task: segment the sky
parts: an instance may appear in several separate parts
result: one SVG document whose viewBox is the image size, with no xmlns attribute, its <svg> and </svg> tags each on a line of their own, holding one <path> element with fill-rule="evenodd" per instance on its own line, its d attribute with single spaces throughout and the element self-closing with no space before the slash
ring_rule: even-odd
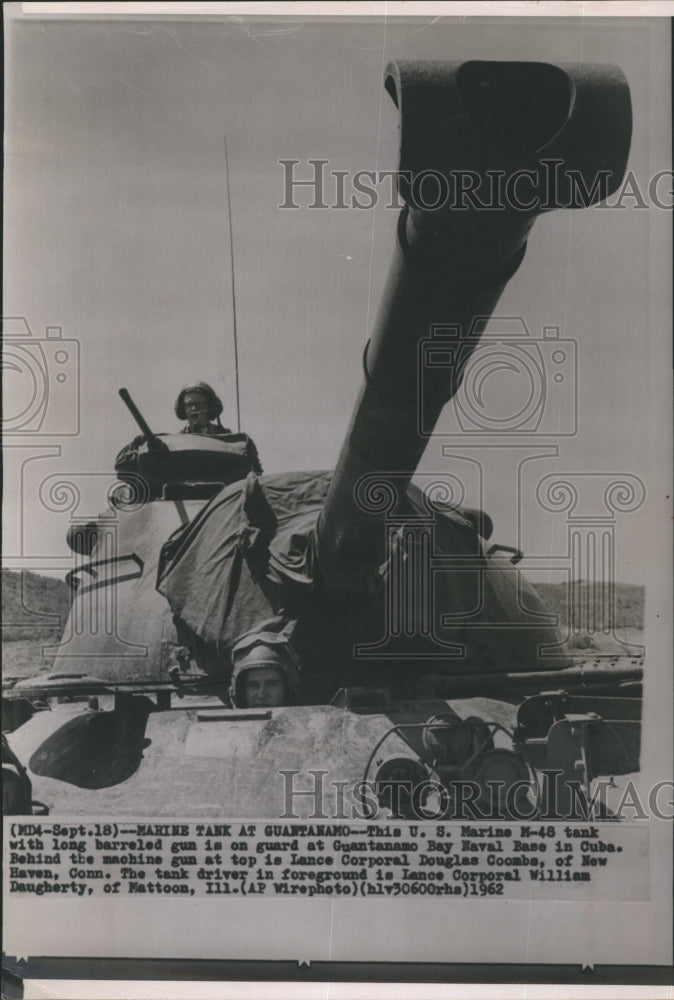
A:
<svg viewBox="0 0 674 1000">
<path fill-rule="evenodd" d="M 52 335 L 43 349 L 51 389 L 43 425 L 29 433 L 8 435 L 5 463 L 5 564 L 61 574 L 71 565 L 64 534 L 70 517 L 92 516 L 104 508 L 115 454 L 138 430 L 116 394 L 125 385 L 155 430 L 178 431 L 173 405 L 179 387 L 192 378 L 208 380 L 224 400 L 224 425 L 237 426 L 230 233 L 233 241 L 241 426 L 257 443 L 265 472 L 332 467 L 337 457 L 362 374 L 362 354 L 391 257 L 397 215 L 384 184 L 376 209 L 309 209 L 309 192 L 298 190 L 299 209 L 283 208 L 285 171 L 279 160 L 298 160 L 297 177 L 309 177 L 311 158 L 329 161 L 325 172 L 394 169 L 396 111 L 382 88 L 383 68 L 392 59 L 531 59 L 556 62 L 613 62 L 621 66 L 632 88 L 634 134 L 629 166 L 644 192 L 651 176 L 671 165 L 669 23 L 663 20 L 443 18 L 302 20 L 213 17 L 192 20 L 23 18 L 12 3 L 6 10 L 6 114 L 4 314 L 25 319 L 35 340 L 44 340 L 46 327 L 60 327 L 67 354 L 67 381 L 56 383 L 58 345 Z M 421 473 L 457 476 L 469 506 L 484 506 L 495 521 L 494 540 L 523 548 L 539 569 L 566 565 L 567 515 L 542 508 L 539 485 L 547 476 L 570 474 L 582 485 L 586 517 L 606 516 L 602 498 L 607 482 L 587 472 L 644 484 L 645 499 L 636 511 L 613 514 L 617 579 L 642 583 L 670 528 L 668 505 L 671 301 L 671 223 L 668 213 L 624 199 L 623 208 L 553 213 L 536 222 L 524 263 L 499 302 L 498 315 L 522 317 L 532 338 L 540 341 L 544 327 L 556 327 L 578 364 L 561 391 L 549 380 L 543 431 L 519 438 L 520 449 L 507 448 L 497 435 L 487 449 L 467 440 L 449 406 L 422 461 Z M 11 364 L 5 371 L 5 420 L 29 408 L 33 382 Z M 486 405 L 506 415 L 523 377 L 506 371 L 485 382 Z M 15 319 L 6 327 L 16 344 L 26 340 L 25 325 Z M 59 484 L 72 481 L 82 497 L 76 510 Z M 225 135 L 228 148 L 231 220 L 226 203 Z M 559 436 L 566 429 L 577 404 L 577 433 Z M 498 341 L 499 320 L 489 328 Z"/>
</svg>

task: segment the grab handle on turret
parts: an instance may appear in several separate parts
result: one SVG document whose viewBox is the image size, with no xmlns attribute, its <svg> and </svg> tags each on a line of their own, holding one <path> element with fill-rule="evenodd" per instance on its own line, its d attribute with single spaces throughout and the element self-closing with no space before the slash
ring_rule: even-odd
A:
<svg viewBox="0 0 674 1000">
<path fill-rule="evenodd" d="M 148 449 L 153 451 L 162 452 L 168 451 L 167 445 L 156 435 L 152 431 L 137 407 L 126 388 L 119 388 L 119 395 L 127 407 L 143 434 L 147 438 Z"/>
</svg>

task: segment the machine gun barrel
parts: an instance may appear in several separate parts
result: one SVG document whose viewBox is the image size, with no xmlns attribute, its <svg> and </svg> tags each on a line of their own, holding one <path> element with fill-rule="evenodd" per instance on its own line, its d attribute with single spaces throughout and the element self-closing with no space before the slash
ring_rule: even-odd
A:
<svg viewBox="0 0 674 1000">
<path fill-rule="evenodd" d="M 127 407 L 146 439 L 150 450 L 158 451 L 162 451 L 166 450 L 166 446 L 161 440 L 151 429 L 134 402 L 126 388 L 119 388 L 119 395 Z"/>
</svg>

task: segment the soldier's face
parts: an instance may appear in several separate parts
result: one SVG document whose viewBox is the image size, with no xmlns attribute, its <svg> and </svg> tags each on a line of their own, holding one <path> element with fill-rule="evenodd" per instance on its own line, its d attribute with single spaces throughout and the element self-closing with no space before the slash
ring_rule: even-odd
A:
<svg viewBox="0 0 674 1000">
<path fill-rule="evenodd" d="M 272 667 L 260 667 L 247 670 L 243 678 L 244 699 L 246 707 L 278 707 L 284 705 L 285 695 L 285 685 L 284 680 L 280 672 Z"/>
<path fill-rule="evenodd" d="M 196 391 L 190 391 L 184 395 L 184 406 L 186 415 L 190 429 L 193 430 L 208 426 L 209 422 L 209 406 L 207 397 L 203 393 Z"/>
</svg>

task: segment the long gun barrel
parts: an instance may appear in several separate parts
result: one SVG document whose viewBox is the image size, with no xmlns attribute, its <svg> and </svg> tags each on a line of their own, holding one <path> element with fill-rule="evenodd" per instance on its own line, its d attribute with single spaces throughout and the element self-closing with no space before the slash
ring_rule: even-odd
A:
<svg viewBox="0 0 674 1000">
<path fill-rule="evenodd" d="M 455 677 L 432 675 L 425 679 L 428 686 L 436 696 L 447 698 L 489 697 L 520 696 L 554 689 L 568 689 L 574 693 L 587 691 L 598 694 L 602 691 L 613 691 L 624 685 L 634 686 L 642 683 L 643 673 L 642 668 L 596 669 L 586 670 L 579 667 L 573 667 L 554 674 L 544 671 L 524 673 L 514 673 L 474 676 L 459 676 Z"/>
<path fill-rule="evenodd" d="M 400 218 L 397 245 L 378 317 L 364 357 L 364 379 L 318 527 L 318 558 L 326 585 L 346 592 L 354 578 L 363 577 L 363 568 L 380 565 L 386 555 L 381 515 L 402 500 L 443 407 L 457 390 L 466 364 L 504 288 L 524 257 L 528 233 L 537 215 L 552 208 L 587 206 L 605 197 L 618 187 L 624 174 L 631 135 L 631 110 L 628 85 L 620 70 L 612 66 L 554 66 L 538 63 L 401 63 L 388 66 L 384 83 L 400 112 L 400 158 L 398 186 L 406 205 Z M 489 185 L 499 171 L 506 182 L 527 179 L 526 207 L 518 202 L 513 182 L 513 199 L 495 204 Z M 442 364 L 424 364 L 423 344 L 432 340 L 435 355 L 444 357 Z M 461 198 L 468 185 L 472 198 Z"/>
</svg>

